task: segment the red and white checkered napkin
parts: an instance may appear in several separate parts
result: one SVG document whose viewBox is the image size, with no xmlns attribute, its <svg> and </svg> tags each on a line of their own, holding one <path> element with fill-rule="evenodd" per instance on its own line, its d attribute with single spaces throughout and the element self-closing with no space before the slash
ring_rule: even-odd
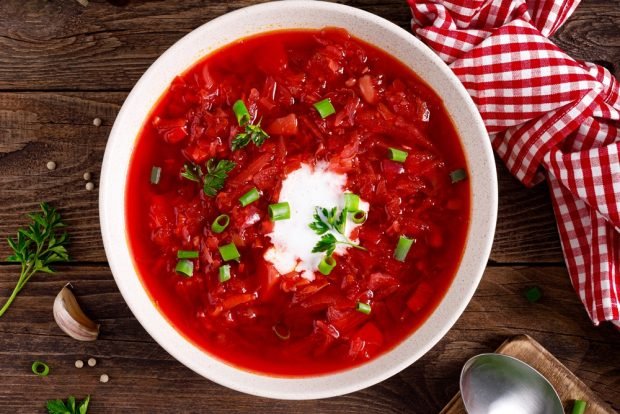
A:
<svg viewBox="0 0 620 414">
<path fill-rule="evenodd" d="M 594 323 L 610 321 L 620 328 L 620 84 L 605 68 L 569 57 L 548 39 L 572 13 L 579 4 L 577 0 L 408 0 L 413 13 L 412 30 L 447 63 L 463 83 L 477 105 L 490 135 L 494 149 L 515 176 L 527 186 L 532 186 L 546 178 L 549 184 L 564 254 L 572 282 Z"/>
</svg>

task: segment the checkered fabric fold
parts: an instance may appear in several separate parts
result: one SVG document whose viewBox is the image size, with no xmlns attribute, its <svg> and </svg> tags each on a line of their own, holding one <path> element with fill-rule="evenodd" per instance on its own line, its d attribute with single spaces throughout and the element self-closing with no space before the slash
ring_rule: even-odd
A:
<svg viewBox="0 0 620 414">
<path fill-rule="evenodd" d="M 413 14 L 412 25 L 413 32 L 437 53 L 451 68 L 465 86 L 478 107 L 491 138 L 494 149 L 512 173 L 526 186 L 532 186 L 546 178 L 549 185 L 564 255 L 572 283 L 593 322 L 610 321 L 620 328 L 620 84 L 606 68 L 571 58 L 548 39 L 568 18 L 580 3 L 576 0 L 408 0 Z"/>
</svg>

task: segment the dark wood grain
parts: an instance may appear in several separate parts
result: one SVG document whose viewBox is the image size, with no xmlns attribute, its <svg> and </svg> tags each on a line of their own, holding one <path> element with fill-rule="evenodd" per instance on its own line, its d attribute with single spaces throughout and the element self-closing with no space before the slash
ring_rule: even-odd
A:
<svg viewBox="0 0 620 414">
<path fill-rule="evenodd" d="M 0 4 L 0 65 L 0 90 L 128 90 L 159 55 L 181 37 L 202 24 L 229 11 L 260 2 L 248 0 L 222 2 L 195 0 L 176 1 L 158 0 L 145 1 L 129 0 L 125 6 L 119 7 L 103 0 L 93 1 L 85 8 L 71 0 L 33 0 L 25 2 L 18 0 L 3 0 Z M 616 69 L 620 63 L 620 49 L 618 27 L 620 0 L 589 0 L 582 3 L 569 23 L 554 37 L 566 51 L 575 56 L 604 61 Z M 344 3 L 370 11 L 408 29 L 410 20 L 410 13 L 404 0 L 352 0 Z"/>
<path fill-rule="evenodd" d="M 620 0 L 589 0 L 582 2 L 570 19 L 564 24 L 552 38 L 557 45 L 575 58 L 595 62 L 609 68 L 617 77 L 620 73 Z"/>
<path fill-rule="evenodd" d="M 97 185 L 108 132 L 127 93 L 121 92 L 67 92 L 63 93 L 0 93 L 0 203 L 4 208 L 0 209 L 0 236 L 3 240 L 24 223 L 24 213 L 37 208 L 37 203 L 44 199 L 58 207 L 65 218 L 72 238 L 71 253 L 73 260 L 102 262 L 106 260 L 99 231 L 97 191 L 85 191 L 84 172 L 91 172 Z M 544 185 L 527 190 L 500 165 L 500 204 L 497 233 L 491 259 L 494 263 L 517 262 L 559 263 L 563 260 L 547 189 Z M 50 160 L 57 162 L 57 170 L 49 171 L 45 165 Z M 8 254 L 7 245 L 0 242 L 0 258 Z M 94 127 L 92 121 L 96 116 L 103 120 L 103 126 Z"/>
<path fill-rule="evenodd" d="M 620 335 L 608 326 L 593 328 L 572 290 L 565 270 L 559 267 L 505 267 L 488 269 L 474 298 L 454 328 L 423 358 L 398 375 L 369 389 L 345 396 L 321 401 L 296 402 L 274 401 L 244 395 L 224 388 L 198 376 L 174 360 L 150 338 L 133 317 L 123 301 L 107 268 L 98 266 L 59 267 L 57 274 L 35 277 L 0 323 L 0 411 L 25 413 L 44 412 L 41 408 L 45 399 L 73 394 L 80 396 L 93 394 L 92 414 L 135 411 L 152 413 L 185 412 L 282 413 L 298 412 L 435 413 L 457 392 L 460 367 L 468 358 L 478 353 L 492 351 L 507 338 L 520 333 L 531 334 L 616 410 L 620 408 L 620 354 Z M 85 310 L 102 324 L 100 339 L 93 343 L 80 343 L 64 335 L 54 323 L 51 311 L 54 295 L 69 280 Z M 15 266 L 0 266 L 0 292 L 5 292 L 16 282 Z M 522 291 L 533 283 L 543 288 L 544 298 L 532 306 L 523 296 Z M 45 360 L 51 367 L 51 375 L 45 378 L 36 377 L 29 371 L 32 360 Z M 75 369 L 75 359 L 84 360 L 94 356 L 98 361 L 96 368 Z M 108 384 L 99 384 L 98 377 L 105 372 L 112 378 Z"/>
<path fill-rule="evenodd" d="M 175 1 L 160 0 L 142 1 L 130 0 L 126 7 L 115 7 L 103 0 L 93 1 L 85 8 L 73 1 L 65 0 L 34 0 L 26 2 L 18 0 L 3 0 L 0 4 L 0 62 L 0 89 L 39 90 L 59 89 L 68 90 L 129 90 L 145 70 L 162 52 L 187 33 L 210 20 L 224 13 L 262 1 L 237 0 L 224 2 L 195 0 Z M 408 26 L 410 15 L 406 2 L 398 0 L 384 1 L 357 0 L 346 3 L 375 13 L 404 27 Z M 20 77 L 13 76 L 17 72 L 21 73 Z"/>
</svg>

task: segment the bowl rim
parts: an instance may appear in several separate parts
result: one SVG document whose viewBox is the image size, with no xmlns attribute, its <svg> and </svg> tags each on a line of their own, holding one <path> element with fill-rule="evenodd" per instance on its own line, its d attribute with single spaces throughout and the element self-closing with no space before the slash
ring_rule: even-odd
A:
<svg viewBox="0 0 620 414">
<path fill-rule="evenodd" d="M 102 165 L 99 195 L 100 223 L 105 252 L 116 283 L 125 301 L 138 321 L 157 343 L 176 359 L 203 377 L 235 390 L 262 397 L 300 400 L 333 397 L 360 390 L 382 381 L 405 369 L 435 346 L 461 316 L 478 286 L 491 250 L 497 215 L 497 179 L 493 154 L 486 130 L 474 103 L 465 88 L 438 56 L 410 33 L 385 19 L 365 11 L 341 4 L 310 0 L 293 0 L 263 3 L 235 10 L 207 22 L 178 40 L 157 59 L 140 78 L 126 99 L 118 114 L 107 143 Z M 140 102 L 140 93 L 156 75 L 163 61 L 169 60 L 175 50 L 197 38 L 199 33 L 213 26 L 232 24 L 237 18 L 260 11 L 276 14 L 284 8 L 301 9 L 313 8 L 325 13 L 346 13 L 371 25 L 375 25 L 394 36 L 406 38 L 412 47 L 438 68 L 455 89 L 455 93 L 464 101 L 475 125 L 471 126 L 481 138 L 482 156 L 486 163 L 484 172 L 489 192 L 482 205 L 487 207 L 488 220 L 475 232 L 484 238 L 475 242 L 478 260 L 465 290 L 460 293 L 459 301 L 432 335 L 407 357 L 382 367 L 381 361 L 415 337 L 415 332 L 392 349 L 367 363 L 345 370 L 318 376 L 300 377 L 280 377 L 247 371 L 229 364 L 199 348 L 172 326 L 150 298 L 132 261 L 128 270 L 125 255 L 129 255 L 128 239 L 117 234 L 124 231 L 125 216 L 124 195 L 126 180 L 120 185 L 113 175 L 118 166 L 113 157 L 119 149 L 128 145 L 133 148 L 133 143 L 122 143 L 124 123 L 129 122 L 132 108 Z M 470 227 L 468 231 L 464 256 L 469 249 L 475 194 L 472 194 Z M 115 201 L 119 187 L 123 191 L 120 217 Z M 444 305 L 448 292 L 433 312 Z M 430 315 L 418 330 L 427 324 L 434 315 Z M 420 76 L 435 91 L 435 87 Z"/>
</svg>

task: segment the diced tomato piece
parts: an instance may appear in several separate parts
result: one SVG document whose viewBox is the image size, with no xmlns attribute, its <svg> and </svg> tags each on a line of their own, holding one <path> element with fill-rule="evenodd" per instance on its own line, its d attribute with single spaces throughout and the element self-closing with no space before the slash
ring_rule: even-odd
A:
<svg viewBox="0 0 620 414">
<path fill-rule="evenodd" d="M 417 312 L 424 308 L 429 301 L 432 297 L 434 290 L 429 284 L 425 282 L 421 282 L 410 297 L 407 302 L 407 307 L 413 312 Z"/>
<path fill-rule="evenodd" d="M 263 109 L 268 112 L 272 110 L 276 107 L 276 105 L 270 98 L 264 97 L 260 99 L 258 103 L 262 108 Z"/>
<path fill-rule="evenodd" d="M 352 337 L 349 356 L 355 359 L 362 357 L 362 358 L 367 359 L 371 357 L 379 350 L 382 345 L 384 340 L 383 335 L 381 332 L 373 322 L 368 322 Z"/>
<path fill-rule="evenodd" d="M 372 79 L 370 75 L 365 75 L 358 79 L 358 83 L 359 89 L 363 99 L 370 104 L 374 104 L 378 97 L 377 91 Z"/>
<path fill-rule="evenodd" d="M 292 136 L 297 134 L 298 128 L 298 121 L 296 116 L 293 112 L 287 116 L 275 119 L 267 128 L 267 133 L 275 135 Z"/>
<path fill-rule="evenodd" d="M 188 133 L 187 128 L 187 122 L 183 119 L 178 119 L 166 120 L 159 117 L 155 117 L 152 123 L 155 128 L 165 141 L 172 144 L 176 143 L 187 137 Z"/>
<path fill-rule="evenodd" d="M 397 176 L 403 173 L 404 169 L 402 164 L 388 159 L 386 159 L 381 162 L 382 169 L 385 175 L 388 180 L 395 180 Z"/>
<path fill-rule="evenodd" d="M 248 165 L 242 170 L 233 178 L 229 180 L 229 184 L 235 186 L 241 185 L 246 183 L 253 178 L 253 176 L 266 166 L 273 160 L 274 154 L 272 153 L 265 153 L 257 158 Z"/>
<path fill-rule="evenodd" d="M 265 261 L 261 260 L 259 263 L 259 267 L 258 272 L 260 277 L 261 293 L 260 297 L 266 301 L 270 300 L 277 291 L 277 287 L 279 283 L 281 278 L 278 272 L 275 267 Z"/>
<path fill-rule="evenodd" d="M 334 306 L 329 306 L 327 312 L 327 318 L 330 324 L 334 326 L 344 335 L 346 335 L 355 329 L 367 320 L 368 316 L 351 308 L 338 308 Z"/>
<path fill-rule="evenodd" d="M 222 302 L 222 306 L 224 310 L 229 310 L 237 306 L 254 300 L 256 296 L 252 293 L 243 293 L 241 294 L 236 294 L 228 297 Z"/>
<path fill-rule="evenodd" d="M 321 332 L 326 335 L 333 337 L 334 339 L 338 339 L 340 336 L 340 332 L 331 324 L 326 323 L 320 320 L 316 320 L 315 323 L 315 332 Z"/>
<path fill-rule="evenodd" d="M 281 276 L 281 280 L 280 285 L 281 290 L 285 292 L 295 292 L 300 287 L 307 285 L 311 283 L 308 279 L 302 278 L 297 272 L 292 272 Z"/>
<path fill-rule="evenodd" d="M 276 183 L 278 179 L 279 173 L 279 167 L 268 167 L 270 168 L 265 168 L 256 173 L 252 180 L 256 186 L 260 190 L 267 190 L 273 188 Z"/>
<path fill-rule="evenodd" d="M 297 303 L 302 302 L 326 287 L 330 284 L 328 280 L 324 279 L 318 279 L 313 282 L 307 286 L 306 286 L 301 289 L 297 290 L 293 298 L 292 303 Z"/>
<path fill-rule="evenodd" d="M 373 322 L 368 322 L 359 330 L 355 336 L 360 338 L 364 340 L 367 344 L 371 344 L 376 346 L 380 346 L 383 342 L 383 335 L 381 332 Z"/>
<path fill-rule="evenodd" d="M 376 272 L 369 275 L 368 278 L 368 288 L 372 290 L 377 291 L 388 289 L 398 288 L 400 282 L 393 276 L 388 275 L 380 272 Z"/>
</svg>

